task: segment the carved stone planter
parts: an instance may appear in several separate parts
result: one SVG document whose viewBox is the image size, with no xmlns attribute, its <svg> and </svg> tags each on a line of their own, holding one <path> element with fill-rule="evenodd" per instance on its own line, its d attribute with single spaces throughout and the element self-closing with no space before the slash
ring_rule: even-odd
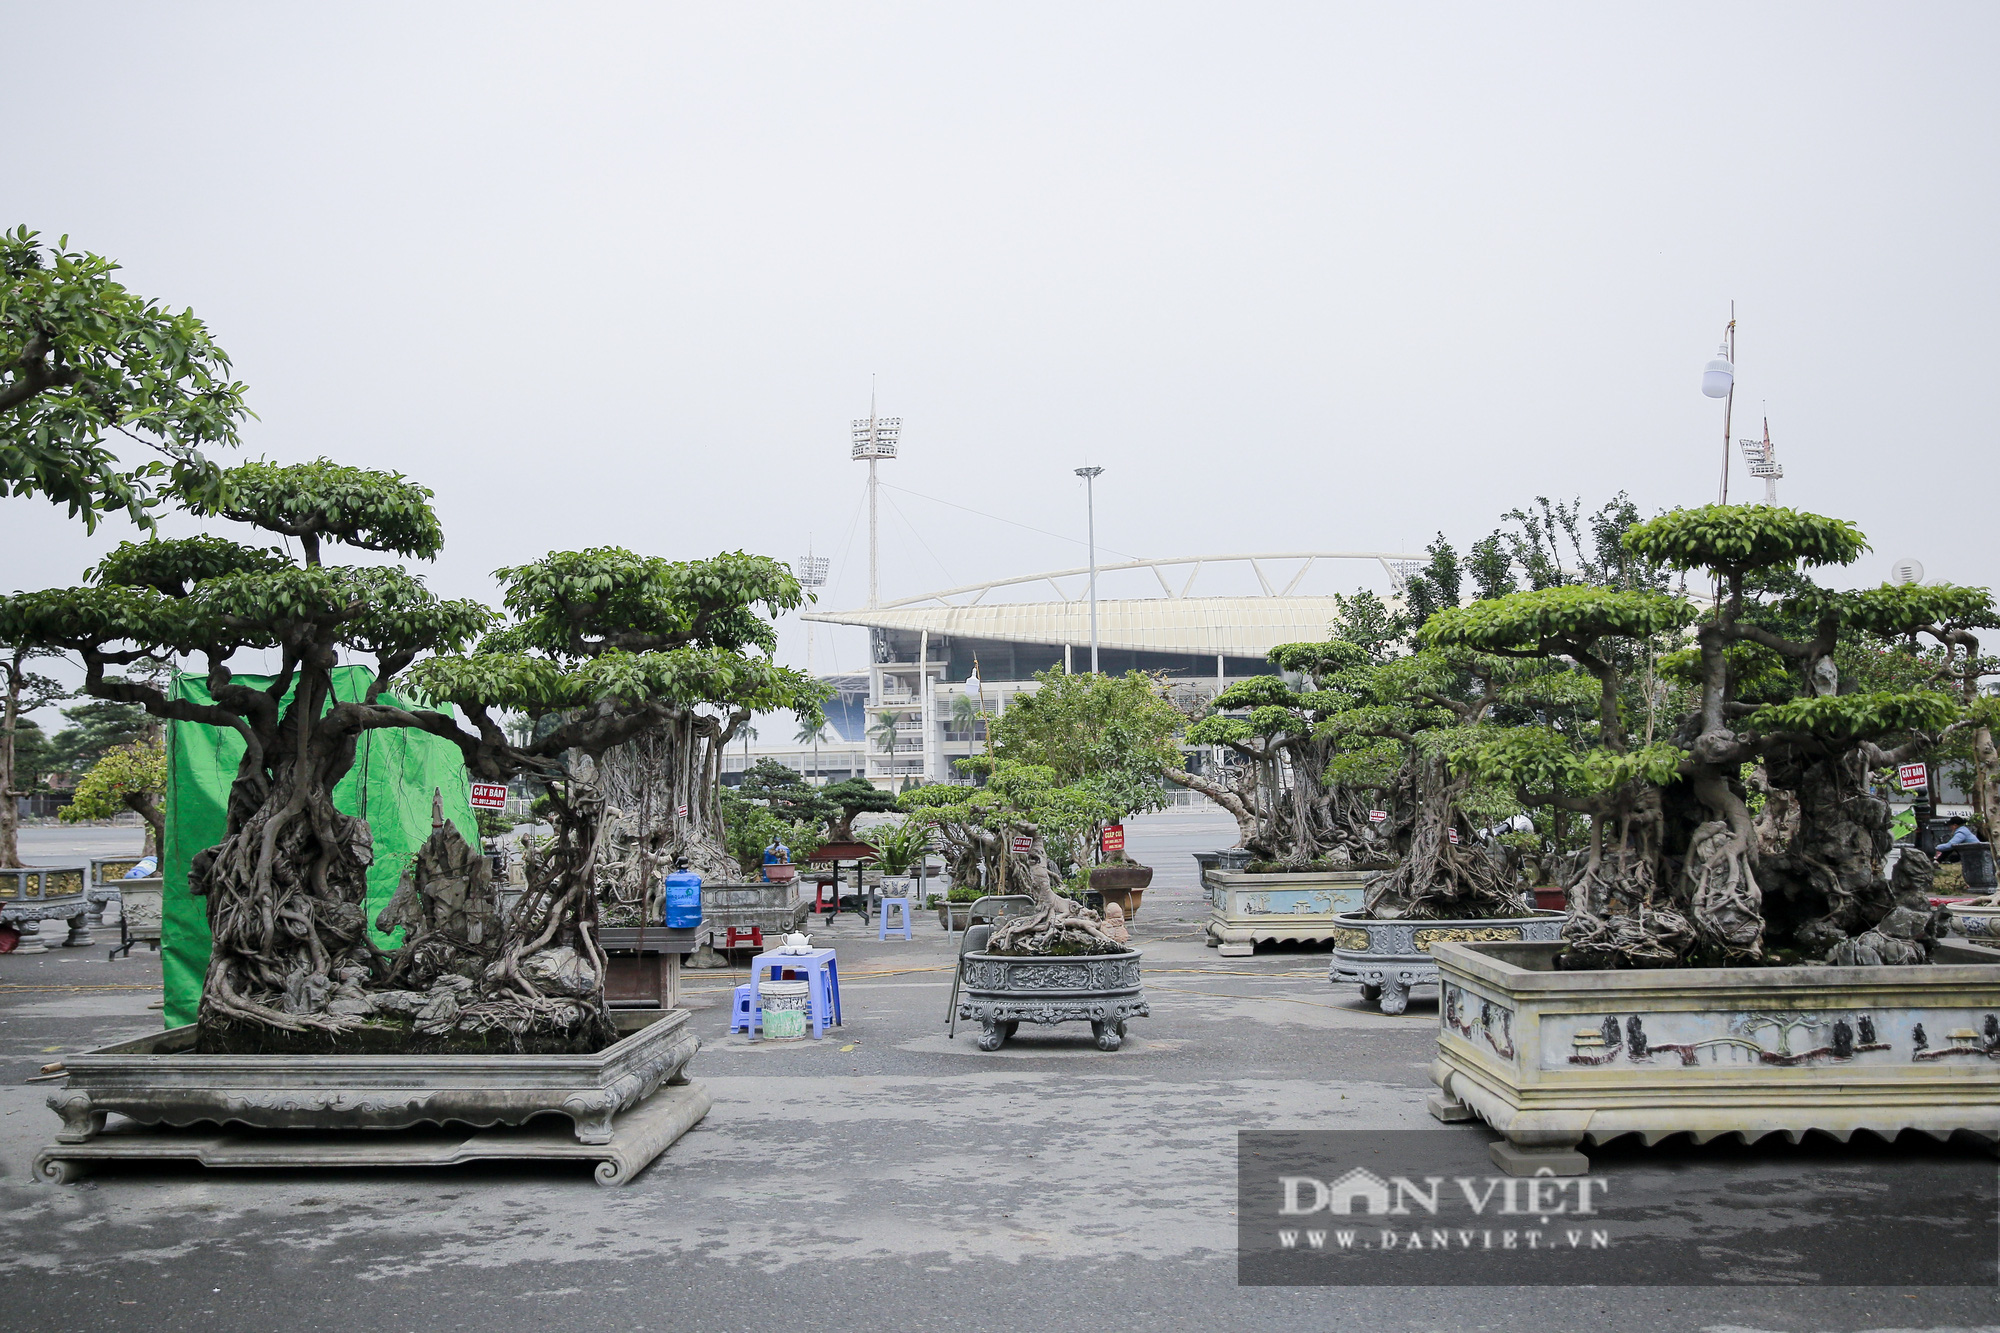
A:
<svg viewBox="0 0 2000 1333">
<path fill-rule="evenodd" d="M 1115 954 L 1066 956 L 1018 956 L 972 953 L 964 955 L 958 1018 L 978 1021 L 984 1026 L 978 1045 L 985 1051 L 998 1050 L 1023 1022 L 1054 1024 L 1070 1021 L 1089 1021 L 1100 1050 L 1117 1050 L 1125 1034 L 1127 1019 L 1149 1016 L 1149 1007 L 1143 995 L 1138 949 Z"/>
<path fill-rule="evenodd" d="M 1533 917 L 1453 920 L 1377 920 L 1354 913 L 1338 916 L 1329 979 L 1333 984 L 1360 984 L 1363 1000 L 1378 1001 L 1382 1012 L 1393 1015 L 1405 1012 L 1411 987 L 1438 984 L 1438 968 L 1429 950 L 1439 942 L 1535 942 L 1560 940 L 1565 912 L 1539 912 Z"/>
<path fill-rule="evenodd" d="M 123 877 L 144 858 L 128 856 L 116 858 L 94 858 L 90 860 L 85 896 L 89 906 L 88 920 L 91 926 L 103 925 L 104 910 L 109 903 L 122 900 L 125 881 Z"/>
<path fill-rule="evenodd" d="M 1985 945 L 2000 945 L 2000 906 L 1982 906 L 1960 903 L 1949 908 L 1951 926 L 1960 935 L 1973 942 Z"/>
<path fill-rule="evenodd" d="M 1749 1140 L 1780 1132 L 1793 1140 L 1813 1129 L 1844 1139 L 1863 1129 L 1889 1137 L 1907 1128 L 1942 1136 L 1958 1129 L 2000 1140 L 2000 951 L 1947 940 L 1928 966 L 1556 971 L 1553 943 L 1437 943 L 1432 949 L 1443 991 L 1431 1113 L 1443 1120 L 1480 1118 L 1506 1137 L 1491 1147 L 1496 1163 L 1513 1174 L 1579 1174 L 1589 1165 L 1575 1145 L 1637 1132 L 1648 1143 L 1684 1131 L 1700 1142 L 1731 1133 Z"/>
<path fill-rule="evenodd" d="M 1338 915 L 1361 910 L 1366 881 L 1375 871 L 1345 871 L 1255 874 L 1221 869 L 1206 873 L 1212 907 L 1206 930 L 1209 944 L 1225 956 L 1249 956 L 1258 942 L 1294 941 L 1303 943 L 1331 941 Z"/>
<path fill-rule="evenodd" d="M 1208 878 L 1209 872 L 1220 867 L 1222 853 L 1217 851 L 1191 853 L 1197 864 L 1197 877 L 1202 893 L 1203 900 L 1208 901 L 1212 898 Z"/>
<path fill-rule="evenodd" d="M 64 1122 L 58 1144 L 85 1144 L 103 1130 L 107 1113 L 118 1113 L 148 1126 L 239 1125 L 262 1129 L 383 1131 L 425 1125 L 520 1126 L 539 1114 L 554 1113 L 570 1117 L 578 1143 L 608 1144 L 614 1117 L 648 1099 L 664 1082 L 685 1082 L 682 1071 L 700 1047 L 685 1010 L 612 1012 L 623 1038 L 590 1055 L 209 1055 L 194 1053 L 195 1027 L 190 1024 L 66 1058 L 67 1082 L 47 1100 Z"/>
<path fill-rule="evenodd" d="M 85 947 L 95 942 L 89 928 L 90 903 L 87 897 L 87 871 L 82 867 L 0 869 L 0 928 L 9 940 L 19 939 L 13 950 L 25 954 L 47 952 L 39 936 L 43 920 L 64 920 L 70 930 L 63 943 L 64 947 Z"/>
<path fill-rule="evenodd" d="M 713 947 L 724 945 L 731 928 L 744 935 L 754 928 L 760 930 L 767 939 L 780 940 L 788 933 L 798 929 L 811 909 L 811 902 L 799 898 L 796 880 L 783 882 L 705 883 L 702 889 L 703 919 L 697 933 Z"/>
</svg>

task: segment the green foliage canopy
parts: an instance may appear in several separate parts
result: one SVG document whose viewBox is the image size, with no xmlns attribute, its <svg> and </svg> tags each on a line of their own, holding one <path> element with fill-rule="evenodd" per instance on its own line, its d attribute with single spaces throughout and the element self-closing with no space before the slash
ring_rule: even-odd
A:
<svg viewBox="0 0 2000 1333">
<path fill-rule="evenodd" d="M 105 514 L 121 512 L 150 529 L 156 507 L 172 496 L 199 509 L 211 509 L 227 495 L 222 473 L 200 450 L 237 445 L 239 423 L 248 416 L 243 385 L 229 379 L 230 360 L 191 310 L 174 311 L 130 291 L 112 277 L 119 265 L 96 254 L 69 251 L 66 235 L 50 246 L 24 225 L 0 235 L 0 489 L 17 496 L 40 495 L 65 506 L 92 531 Z M 161 456 L 127 468 L 106 444 L 114 434 L 148 447 Z"/>
</svg>

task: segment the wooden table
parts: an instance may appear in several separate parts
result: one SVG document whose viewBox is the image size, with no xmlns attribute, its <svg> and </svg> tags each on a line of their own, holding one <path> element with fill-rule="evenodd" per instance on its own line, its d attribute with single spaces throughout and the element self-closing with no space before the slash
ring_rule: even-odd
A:
<svg viewBox="0 0 2000 1333">
<path fill-rule="evenodd" d="M 671 929 L 663 925 L 642 927 L 609 927 L 601 929 L 599 941 L 607 955 L 606 1004 L 614 1008 L 679 1008 L 682 958 L 697 948 L 696 928 Z"/>
</svg>

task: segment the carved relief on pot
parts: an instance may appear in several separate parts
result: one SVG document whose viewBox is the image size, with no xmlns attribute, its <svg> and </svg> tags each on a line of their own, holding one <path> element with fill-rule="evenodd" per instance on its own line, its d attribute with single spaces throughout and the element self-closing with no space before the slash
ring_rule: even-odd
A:
<svg viewBox="0 0 2000 1333">
<path fill-rule="evenodd" d="M 1474 928 L 1461 927 L 1457 928 L 1420 928 L 1413 932 L 1413 943 L 1416 950 L 1428 953 L 1432 945 L 1439 942 L 1509 942 L 1522 940 L 1523 935 L 1520 927 L 1496 927 Z"/>
<path fill-rule="evenodd" d="M 1356 951 L 1367 951 L 1370 946 L 1370 935 L 1366 930 L 1350 928 L 1339 928 L 1333 932 L 1334 947 L 1342 949 Z"/>
</svg>

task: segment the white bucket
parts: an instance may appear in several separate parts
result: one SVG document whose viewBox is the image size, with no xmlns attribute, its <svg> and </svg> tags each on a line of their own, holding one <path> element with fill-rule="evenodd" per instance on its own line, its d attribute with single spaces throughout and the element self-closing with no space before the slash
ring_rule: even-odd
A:
<svg viewBox="0 0 2000 1333">
<path fill-rule="evenodd" d="M 808 1009 L 808 982 L 804 980 L 784 981 L 763 980 L 759 982 L 759 994 L 763 1013 L 762 1026 L 764 1037 L 769 1040 L 796 1040 L 806 1036 Z"/>
</svg>

